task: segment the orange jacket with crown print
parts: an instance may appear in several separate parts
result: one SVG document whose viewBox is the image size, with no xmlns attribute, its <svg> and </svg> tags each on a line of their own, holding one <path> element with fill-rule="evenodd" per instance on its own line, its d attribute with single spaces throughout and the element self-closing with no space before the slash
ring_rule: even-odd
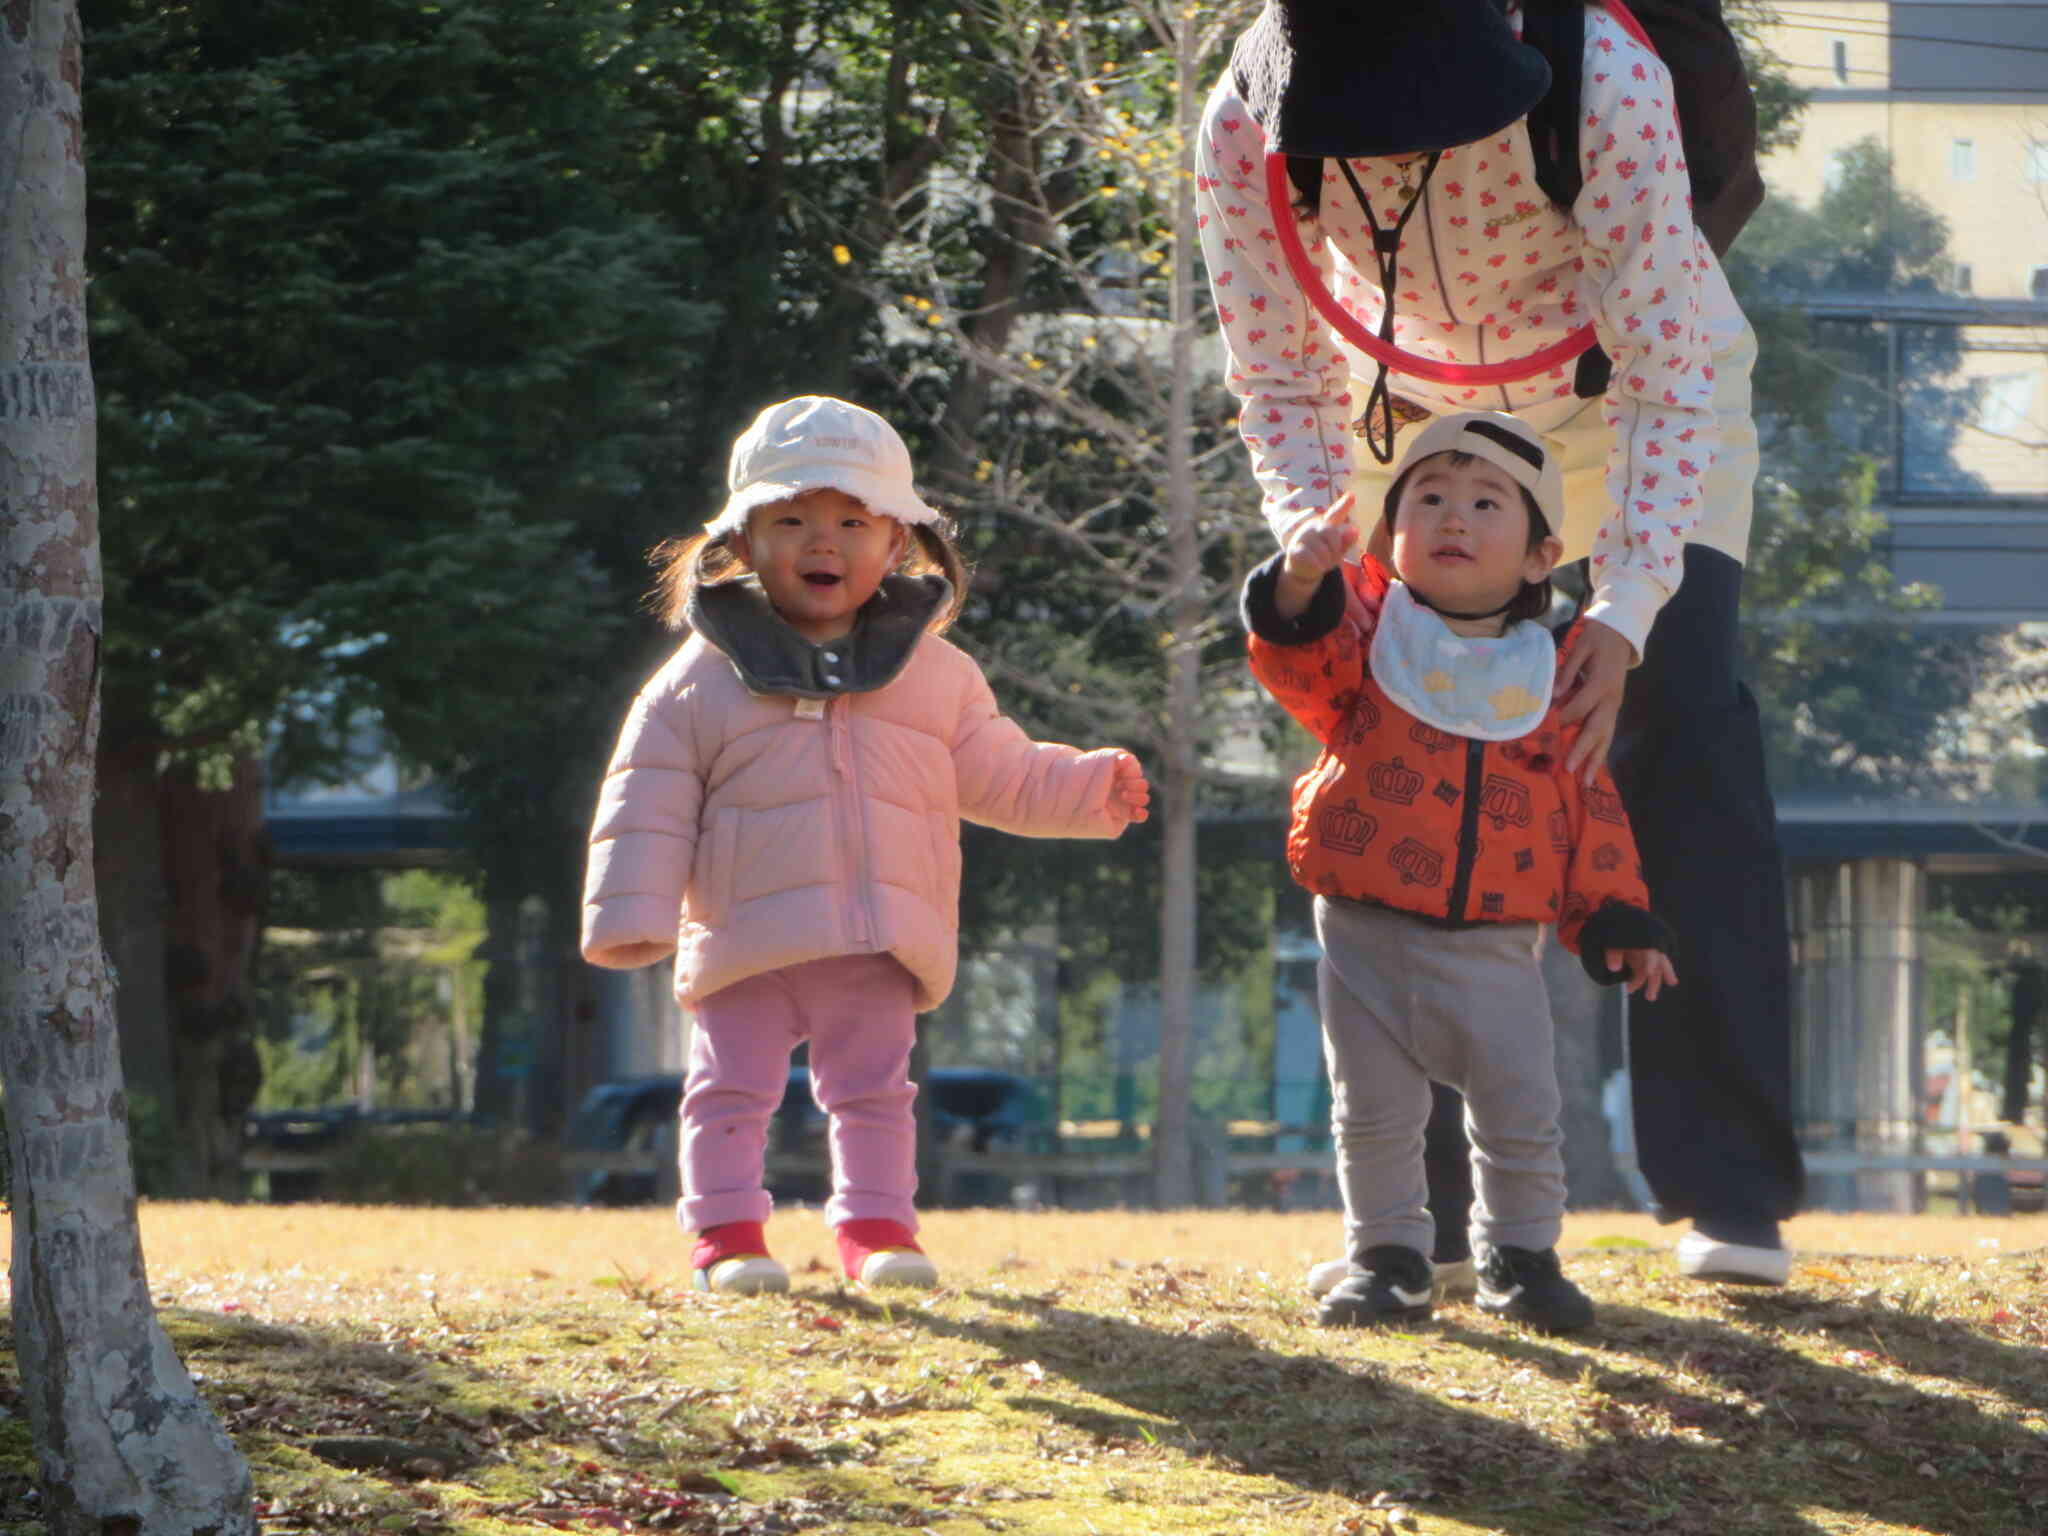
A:
<svg viewBox="0 0 2048 1536">
<path fill-rule="evenodd" d="M 1619 795 L 1603 764 L 1592 787 L 1562 768 L 1578 727 L 1560 725 L 1555 704 L 1533 731 L 1514 741 L 1489 741 L 1450 733 L 1424 723 L 1392 701 L 1371 674 L 1367 656 L 1388 573 L 1373 559 L 1330 575 L 1306 611 L 1293 621 L 1280 619 L 1271 599 L 1281 557 L 1275 556 L 1247 579 L 1243 602 L 1252 671 L 1324 748 L 1295 786 L 1287 853 L 1295 880 L 1313 893 L 1390 908 L 1457 925 L 1497 922 L 1553 923 L 1567 949 L 1668 945 L 1667 930 L 1650 915 L 1639 857 Z M 1584 962 L 1598 980 L 1615 979 L 1588 951 Z"/>
</svg>

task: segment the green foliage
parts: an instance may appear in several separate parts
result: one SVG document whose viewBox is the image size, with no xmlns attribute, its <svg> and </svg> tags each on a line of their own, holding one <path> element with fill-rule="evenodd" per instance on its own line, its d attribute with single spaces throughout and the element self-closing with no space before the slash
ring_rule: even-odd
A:
<svg viewBox="0 0 2048 1536">
<path fill-rule="evenodd" d="M 160 1099 L 145 1092 L 131 1090 L 127 1093 L 129 1146 L 136 1192 L 140 1197 L 167 1197 L 179 1192 L 179 1127 Z"/>
<path fill-rule="evenodd" d="M 477 3 L 163 7 L 124 0 L 85 4 L 92 149 L 93 314 L 108 585 L 110 698 L 151 722 L 173 750 L 201 754 L 284 730 L 276 761 L 285 776 L 338 771 L 355 714 L 375 708 L 410 757 L 450 772 L 483 751 L 566 664 L 590 655 L 618 615 L 574 525 L 638 493 L 645 441 L 660 425 L 662 363 L 701 320 L 659 273 L 678 239 L 624 208 L 614 190 L 639 122 L 622 104 L 613 13 L 594 3 L 508 8 Z"/>
<path fill-rule="evenodd" d="M 459 1105 L 474 1065 L 483 1001 L 483 963 L 474 956 L 484 937 L 484 909 L 471 879 L 426 869 L 391 873 L 346 870 L 321 872 L 286 871 L 279 874 L 267 942 L 256 971 L 263 1081 L 259 1109 L 308 1108 L 356 1100 L 367 1085 L 380 1107 L 435 1107 Z"/>
<path fill-rule="evenodd" d="M 1911 614 L 1940 603 L 1938 591 L 1900 586 L 1884 560 L 1887 522 L 1875 505 L 1882 483 L 1894 481 L 1900 418 L 1921 445 L 1949 440 L 1967 402 L 1949 380 L 1957 358 L 1955 334 L 1921 326 L 1899 340 L 1875 320 L 1815 321 L 1802 306 L 1810 298 L 1924 289 L 1946 268 L 1946 226 L 1927 204 L 1892 184 L 1889 156 L 1868 139 L 1845 152 L 1837 179 L 1814 210 L 1781 198 L 1768 199 L 1730 254 L 1727 272 L 1760 337 L 1755 396 L 1763 458 L 1745 587 L 1744 664 L 1764 714 L 1771 775 L 1781 793 L 1920 795 L 1951 793 L 1975 784 L 1974 768 L 1938 751 L 1983 674 L 1995 637 L 1953 626 L 1913 625 Z M 1896 359 L 1903 353 L 1915 361 L 1911 378 L 1899 379 Z"/>
</svg>

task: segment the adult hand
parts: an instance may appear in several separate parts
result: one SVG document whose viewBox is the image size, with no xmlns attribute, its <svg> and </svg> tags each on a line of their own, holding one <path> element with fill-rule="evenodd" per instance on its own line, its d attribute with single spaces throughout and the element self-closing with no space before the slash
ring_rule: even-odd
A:
<svg viewBox="0 0 2048 1536">
<path fill-rule="evenodd" d="M 1605 762 L 1613 739 L 1626 676 L 1634 658 L 1633 646 L 1617 631 L 1593 619 L 1583 625 L 1577 640 L 1558 672 L 1554 696 L 1565 703 L 1559 719 L 1564 723 L 1585 722 L 1565 763 L 1566 773 L 1580 773 L 1585 784 L 1592 785 Z"/>
<path fill-rule="evenodd" d="M 1669 957 L 1661 950 L 1650 948 L 1634 948 L 1623 950 L 1609 949 L 1603 952 L 1608 971 L 1626 971 L 1628 975 L 1627 990 L 1631 994 L 1641 991 L 1646 1001 L 1655 1001 L 1664 985 L 1677 985 L 1675 969 Z"/>
<path fill-rule="evenodd" d="M 1146 821 L 1149 816 L 1150 789 L 1142 767 L 1136 758 L 1128 752 L 1120 752 L 1114 764 L 1112 781 L 1109 789 L 1108 808 L 1110 815 L 1125 824 Z"/>
</svg>

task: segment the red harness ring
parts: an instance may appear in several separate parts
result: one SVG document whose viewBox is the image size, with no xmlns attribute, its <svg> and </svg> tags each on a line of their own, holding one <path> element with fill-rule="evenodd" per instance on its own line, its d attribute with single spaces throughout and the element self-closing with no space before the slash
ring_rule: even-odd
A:
<svg viewBox="0 0 2048 1536">
<path fill-rule="evenodd" d="M 1341 337 L 1389 370 L 1443 384 L 1486 386 L 1516 382 L 1569 363 L 1597 343 L 1593 325 L 1581 326 L 1559 341 L 1522 357 L 1488 364 L 1460 364 L 1428 358 L 1404 350 L 1376 336 L 1340 305 L 1317 273 L 1305 247 L 1294 217 L 1286 154 L 1270 145 L 1265 153 L 1267 197 L 1276 235 L 1293 277 L 1314 308 Z M 1655 50 L 1639 22 L 1619 0 L 1602 0 L 1608 10 L 1635 39 Z"/>
</svg>

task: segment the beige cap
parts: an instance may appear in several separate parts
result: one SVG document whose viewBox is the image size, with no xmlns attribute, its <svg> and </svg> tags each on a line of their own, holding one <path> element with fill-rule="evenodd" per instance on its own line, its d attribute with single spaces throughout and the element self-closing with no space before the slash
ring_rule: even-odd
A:
<svg viewBox="0 0 2048 1536">
<path fill-rule="evenodd" d="M 939 522 L 942 515 L 917 496 L 908 448 L 894 429 L 876 413 L 835 397 L 811 395 L 791 398 L 766 407 L 734 443 L 729 462 L 727 504 L 705 530 L 714 535 L 744 531 L 748 514 L 755 508 L 815 489 L 837 489 L 860 500 L 872 511 L 912 525 Z"/>
<path fill-rule="evenodd" d="M 1519 419 L 1503 412 L 1463 412 L 1438 418 L 1413 438 L 1403 456 L 1394 483 L 1420 460 L 1444 452 L 1462 452 L 1488 461 L 1531 493 L 1551 535 L 1560 534 L 1564 504 L 1562 476 L 1553 455 L 1547 451 L 1539 434 Z"/>
</svg>

